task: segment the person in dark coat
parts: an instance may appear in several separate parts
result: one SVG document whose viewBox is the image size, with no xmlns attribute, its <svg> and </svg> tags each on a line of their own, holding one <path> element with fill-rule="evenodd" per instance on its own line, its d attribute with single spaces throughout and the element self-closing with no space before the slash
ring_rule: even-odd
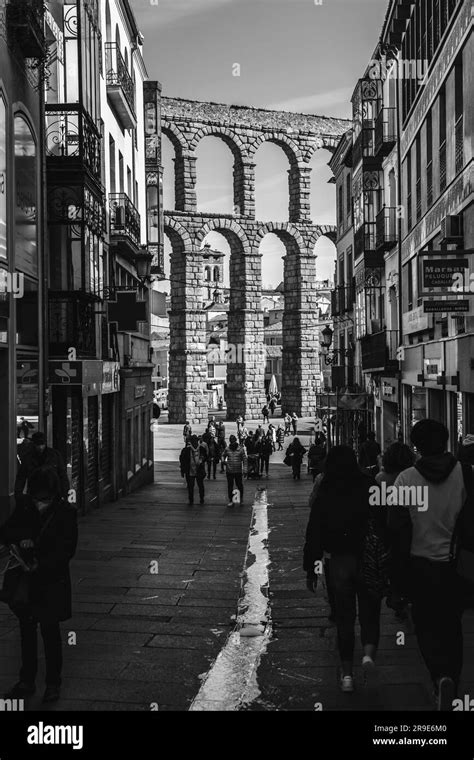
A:
<svg viewBox="0 0 474 760">
<path fill-rule="evenodd" d="M 61 455 L 58 451 L 46 445 L 46 438 L 43 432 L 35 432 L 31 438 L 32 446 L 23 459 L 18 470 L 15 483 L 15 496 L 18 497 L 22 495 L 26 484 L 28 493 L 30 491 L 29 480 L 33 472 L 39 468 L 49 467 L 56 471 L 59 479 L 60 487 L 60 496 L 67 500 L 70 485 L 68 478 L 65 464 Z"/>
<path fill-rule="evenodd" d="M 308 454 L 308 460 L 309 468 L 313 476 L 313 483 L 319 474 L 323 472 L 325 459 L 327 455 L 326 439 L 324 435 L 317 432 L 314 443 L 310 447 Z"/>
<path fill-rule="evenodd" d="M 378 458 L 381 453 L 381 449 L 380 445 L 376 440 L 374 431 L 367 432 L 367 437 L 360 450 L 359 461 L 359 466 L 375 476 L 376 472 L 378 469 Z"/>
<path fill-rule="evenodd" d="M 370 507 L 371 488 L 375 486 L 375 480 L 359 468 L 355 454 L 351 448 L 346 446 L 336 446 L 329 451 L 321 480 L 317 479 L 310 502 L 311 512 L 307 527 L 303 566 L 307 574 L 307 588 L 314 593 L 318 578 L 317 564 L 328 564 L 329 595 L 336 621 L 338 648 L 341 661 L 341 672 L 340 685 L 343 692 L 354 691 L 353 676 L 353 663 L 355 639 L 356 601 L 358 605 L 362 644 L 364 653 L 362 664 L 366 679 L 373 682 L 375 674 L 375 660 L 380 634 L 380 613 L 383 594 L 375 590 L 375 584 L 369 584 L 364 570 L 367 542 L 371 522 L 375 533 L 382 541 L 386 540 L 385 530 L 386 516 L 383 507 Z"/>
<path fill-rule="evenodd" d="M 50 467 L 42 467 L 33 472 L 29 479 L 29 494 L 18 496 L 16 509 L 0 530 L 0 544 L 16 546 L 23 560 L 30 566 L 28 603 L 20 608 L 11 607 L 19 619 L 21 640 L 22 662 L 18 683 L 4 696 L 7 700 L 25 698 L 34 694 L 38 663 L 37 646 L 37 627 L 39 623 L 44 645 L 46 665 L 46 688 L 43 698 L 43 703 L 56 702 L 60 696 L 62 664 L 62 647 L 60 623 L 71 618 L 71 587 L 69 564 L 75 553 L 78 539 L 76 508 L 61 498 L 61 486 L 57 472 Z"/>
<path fill-rule="evenodd" d="M 208 447 L 207 468 L 207 476 L 210 481 L 211 477 L 211 471 L 212 469 L 213 479 L 216 479 L 217 466 L 221 458 L 221 453 L 217 439 L 215 435 L 211 432 L 209 432 L 209 437 L 206 441 Z"/>
<path fill-rule="evenodd" d="M 292 442 L 288 447 L 286 455 L 291 461 L 292 471 L 293 475 L 293 479 L 297 479 L 300 480 L 301 472 L 301 467 L 302 461 L 306 453 L 306 448 L 300 443 L 299 438 L 295 437 Z"/>
<path fill-rule="evenodd" d="M 199 441 L 198 436 L 194 435 L 190 438 L 188 445 L 182 449 L 180 456 L 180 467 L 182 476 L 186 478 L 190 505 L 194 504 L 194 488 L 197 481 L 201 505 L 203 504 L 205 496 L 204 481 L 206 474 L 205 465 L 208 459 L 208 448 L 206 444 Z"/>
</svg>

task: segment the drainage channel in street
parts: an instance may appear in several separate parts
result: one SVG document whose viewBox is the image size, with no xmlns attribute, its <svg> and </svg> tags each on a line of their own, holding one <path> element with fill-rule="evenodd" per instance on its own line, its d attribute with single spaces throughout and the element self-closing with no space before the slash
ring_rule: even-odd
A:
<svg viewBox="0 0 474 760">
<path fill-rule="evenodd" d="M 260 696 L 257 675 L 259 662 L 266 650 L 272 634 L 271 615 L 269 600 L 269 587 L 268 510 L 267 491 L 262 488 L 257 491 L 253 505 L 248 544 L 244 565 L 243 581 L 235 628 L 207 674 L 203 675 L 201 688 L 190 706 L 189 711 L 236 711 L 246 708 Z"/>
</svg>

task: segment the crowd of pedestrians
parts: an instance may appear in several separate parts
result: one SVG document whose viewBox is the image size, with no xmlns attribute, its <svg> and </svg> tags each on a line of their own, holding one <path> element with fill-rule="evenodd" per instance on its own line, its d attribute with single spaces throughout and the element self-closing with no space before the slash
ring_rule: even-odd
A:
<svg viewBox="0 0 474 760">
<path fill-rule="evenodd" d="M 369 686 L 377 682 L 376 656 L 379 642 L 381 605 L 384 599 L 399 619 L 411 615 L 419 648 L 432 681 L 434 699 L 439 710 L 451 710 L 459 685 L 463 659 L 462 615 L 465 608 L 472 605 L 474 596 L 474 484 L 473 480 L 474 436 L 466 436 L 456 455 L 447 452 L 449 434 L 447 428 L 436 420 L 426 419 L 415 424 L 411 432 L 411 446 L 396 441 L 382 454 L 373 434 L 369 434 L 357 457 L 351 446 L 335 446 L 324 456 L 324 440 L 316 441 L 310 457 L 313 464 L 314 486 L 311 496 L 303 563 L 309 591 L 315 592 L 320 577 L 324 577 L 331 618 L 336 623 L 342 692 L 354 691 L 353 672 L 356 616 L 358 612 L 363 653 L 362 668 Z"/>
</svg>

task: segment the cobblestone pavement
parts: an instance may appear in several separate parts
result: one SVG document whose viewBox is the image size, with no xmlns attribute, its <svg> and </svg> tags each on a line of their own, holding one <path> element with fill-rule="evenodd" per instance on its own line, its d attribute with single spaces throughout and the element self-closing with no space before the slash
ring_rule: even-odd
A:
<svg viewBox="0 0 474 760">
<path fill-rule="evenodd" d="M 206 504 L 190 507 L 176 460 L 182 444 L 181 427 L 161 425 L 155 439 L 156 483 L 80 519 L 79 549 L 72 565 L 74 618 L 63 625 L 65 644 L 64 682 L 61 701 L 50 710 L 188 710 L 214 662 L 234 629 L 251 526 L 253 499 L 259 489 L 266 488 L 269 535 L 269 597 L 273 635 L 256 669 L 258 692 L 244 710 L 314 710 L 316 702 L 323 710 L 378 709 L 431 709 L 430 688 L 413 634 L 384 608 L 379 659 L 381 682 L 378 691 L 368 694 L 361 684 L 353 695 L 343 695 L 338 690 L 336 678 L 335 629 L 328 622 L 323 587 L 314 598 L 306 590 L 302 568 L 302 545 L 307 519 L 311 478 L 305 473 L 301 481 L 294 482 L 280 452 L 272 457 L 269 480 L 247 481 L 244 507 L 227 508 L 226 478 L 218 471 L 217 481 L 206 481 Z M 16 679 L 19 651 L 16 621 L 3 604 L 0 608 L 0 693 Z M 474 693 L 474 615 L 465 617 L 465 663 L 462 693 Z M 38 695 L 28 702 L 28 709 L 39 710 L 43 663 L 41 659 Z M 406 632 L 405 645 L 397 645 L 398 632 Z M 307 444 L 308 424 L 303 424 L 301 439 Z M 355 677 L 361 683 L 360 668 Z"/>
</svg>

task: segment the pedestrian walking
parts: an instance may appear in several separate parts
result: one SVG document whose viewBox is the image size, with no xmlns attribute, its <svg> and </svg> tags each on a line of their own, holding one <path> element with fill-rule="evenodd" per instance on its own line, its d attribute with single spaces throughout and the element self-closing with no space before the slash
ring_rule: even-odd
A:
<svg viewBox="0 0 474 760">
<path fill-rule="evenodd" d="M 451 559 L 454 530 L 467 495 L 472 507 L 473 480 L 471 464 L 458 462 L 454 456 L 446 451 L 449 437 L 448 429 L 441 423 L 432 419 L 423 419 L 415 424 L 411 432 L 411 441 L 420 456 L 415 465 L 400 473 L 394 483 L 395 489 L 416 490 L 417 498 L 408 505 L 391 510 L 389 524 L 392 532 L 411 535 L 409 546 L 409 586 L 412 605 L 412 614 L 419 648 L 432 679 L 437 708 L 443 711 L 450 711 L 458 689 L 463 661 L 462 613 L 463 609 L 462 586 Z M 407 523 L 411 530 L 406 530 Z"/>
<path fill-rule="evenodd" d="M 217 439 L 220 455 L 221 469 L 221 473 L 225 472 L 224 471 L 224 461 L 223 457 L 226 446 L 226 439 L 225 437 L 226 433 L 224 421 L 220 420 L 217 426 Z"/>
<path fill-rule="evenodd" d="M 69 563 L 75 553 L 77 545 L 77 515 L 75 507 L 63 499 L 64 489 L 56 469 L 47 466 L 38 468 L 30 474 L 28 495 L 18 494 L 15 512 L 0 529 L 0 543 L 10 547 L 12 559 L 4 579 L 3 600 L 7 602 L 19 621 L 22 659 L 19 680 L 6 695 L 4 699 L 25 699 L 35 693 L 38 664 L 37 639 L 37 629 L 39 624 L 44 646 L 46 669 L 43 703 L 54 703 L 60 698 L 63 656 L 60 623 L 71 618 L 71 587 Z"/>
<path fill-rule="evenodd" d="M 406 548 L 410 541 L 411 533 L 411 526 L 405 522 L 405 530 L 392 532 L 388 528 L 388 542 L 391 548 L 390 569 L 390 592 L 387 602 L 387 606 L 394 610 L 397 617 L 404 620 L 407 615 L 409 581 L 407 571 L 409 564 Z M 382 457 L 382 468 L 375 478 L 378 485 L 385 483 L 387 488 L 393 486 L 399 474 L 414 464 L 415 456 L 410 447 L 401 442 L 395 442 L 388 447 Z M 391 526 L 391 511 L 400 509 L 399 506 L 388 505 L 387 510 L 387 525 Z"/>
<path fill-rule="evenodd" d="M 268 439 L 271 441 L 272 447 L 272 453 L 275 452 L 276 448 L 276 429 L 275 427 L 271 422 L 268 429 L 267 434 Z"/>
<path fill-rule="evenodd" d="M 353 668 L 355 637 L 356 603 L 358 608 L 363 654 L 362 665 L 367 683 L 372 686 L 376 677 L 375 660 L 380 634 L 380 610 L 386 584 L 381 567 L 378 575 L 373 572 L 372 550 L 385 542 L 385 515 L 380 507 L 370 508 L 370 489 L 375 483 L 373 478 L 360 470 L 355 454 L 351 448 L 346 446 L 336 446 L 330 450 L 327 456 L 322 477 L 317 479 L 311 501 L 311 512 L 307 528 L 303 565 L 307 575 L 307 588 L 314 593 L 323 564 L 328 564 L 327 573 L 329 588 L 337 629 L 337 642 L 341 665 L 340 686 L 345 693 L 354 691 Z M 367 548 L 369 535 L 370 539 L 368 553 Z M 367 565 L 369 572 L 364 571 Z"/>
<path fill-rule="evenodd" d="M 308 453 L 308 462 L 309 470 L 312 474 L 314 482 L 319 474 L 323 472 L 324 464 L 327 454 L 326 439 L 323 433 L 316 433 L 315 439 L 314 443 L 310 446 Z"/>
<path fill-rule="evenodd" d="M 285 436 L 290 435 L 290 431 L 292 422 L 292 419 L 289 413 L 286 413 L 284 418 L 285 426 Z"/>
<path fill-rule="evenodd" d="M 207 432 L 215 436 L 217 435 L 217 425 L 215 416 L 211 416 L 211 417 L 208 422 L 207 428 Z"/>
<path fill-rule="evenodd" d="M 40 468 L 48 467 L 53 469 L 58 476 L 61 490 L 61 497 L 67 500 L 70 486 L 64 461 L 59 451 L 47 446 L 46 437 L 42 432 L 38 431 L 32 435 L 31 439 L 32 445 L 25 453 L 17 473 L 14 490 L 16 498 L 21 496 L 26 486 L 29 493 L 29 480 L 33 472 Z"/>
<path fill-rule="evenodd" d="M 29 439 L 30 431 L 34 429 L 34 426 L 22 416 L 20 419 L 20 424 L 17 429 L 17 437 L 20 438 L 22 434 L 24 439 Z"/>
<path fill-rule="evenodd" d="M 283 445 L 285 437 L 285 433 L 283 428 L 281 424 L 279 424 L 276 433 L 276 438 L 278 446 L 278 451 L 282 451 L 283 449 Z"/>
<path fill-rule="evenodd" d="M 264 471 L 267 478 L 269 473 L 269 464 L 270 458 L 273 452 L 273 444 L 271 438 L 267 435 L 261 440 L 260 445 L 260 472 L 263 476 Z"/>
<path fill-rule="evenodd" d="M 299 419 L 295 412 L 291 416 L 291 423 L 293 431 L 293 435 L 296 436 L 297 434 L 297 429 L 298 419 Z"/>
<path fill-rule="evenodd" d="M 359 456 L 359 466 L 364 469 L 370 474 L 375 475 L 378 471 L 378 458 L 381 453 L 381 449 L 380 445 L 376 440 L 375 434 L 373 431 L 369 431 L 366 436 L 366 440 L 362 443 Z"/>
<path fill-rule="evenodd" d="M 272 397 L 270 401 L 269 406 L 270 412 L 272 416 L 274 415 L 276 406 L 276 402 L 274 397 Z"/>
<path fill-rule="evenodd" d="M 188 443 L 188 442 L 192 435 L 192 428 L 188 420 L 186 422 L 183 428 L 183 439 L 185 444 Z"/>
<path fill-rule="evenodd" d="M 266 405 L 262 408 L 263 424 L 270 422 L 269 421 L 269 409 L 267 405 Z"/>
<path fill-rule="evenodd" d="M 211 478 L 211 470 L 214 481 L 216 477 L 217 466 L 221 458 L 221 454 L 216 436 L 209 432 L 209 439 L 207 442 L 208 451 L 207 456 L 207 476 L 210 481 Z"/>
<path fill-rule="evenodd" d="M 243 486 L 243 478 L 247 473 L 247 454 L 244 446 L 238 444 L 236 435 L 231 435 L 229 439 L 229 445 L 226 450 L 224 457 L 226 465 L 226 472 L 228 488 L 229 507 L 233 506 L 235 497 L 234 486 L 237 488 L 240 495 L 240 504 L 243 504 L 244 489 Z"/>
<path fill-rule="evenodd" d="M 204 503 L 205 495 L 204 481 L 205 477 L 205 464 L 208 458 L 208 447 L 202 442 L 200 442 L 198 436 L 193 435 L 186 446 L 182 450 L 180 456 L 180 467 L 182 476 L 186 478 L 186 482 L 188 490 L 189 504 L 194 505 L 194 494 L 195 484 L 197 483 L 200 500 L 201 505 Z"/>
<path fill-rule="evenodd" d="M 301 467 L 302 461 L 306 452 L 306 448 L 304 448 L 298 438 L 296 436 L 288 447 L 285 458 L 286 463 L 290 464 L 292 468 L 293 479 L 300 480 L 301 472 Z"/>
</svg>

